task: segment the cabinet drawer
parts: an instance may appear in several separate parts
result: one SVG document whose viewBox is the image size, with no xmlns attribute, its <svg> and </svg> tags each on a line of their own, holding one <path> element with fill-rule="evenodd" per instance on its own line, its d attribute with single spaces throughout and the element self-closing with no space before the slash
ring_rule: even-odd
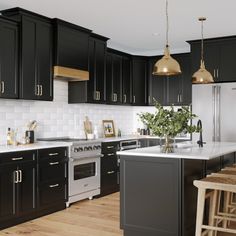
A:
<svg viewBox="0 0 236 236">
<path fill-rule="evenodd" d="M 0 155 L 0 164 L 18 164 L 22 162 L 35 161 L 36 159 L 36 151 L 24 151 L 20 152 L 16 152 L 2 153 Z"/>
<path fill-rule="evenodd" d="M 108 143 L 102 143 L 102 152 L 103 154 L 110 153 L 114 153 L 114 155 L 119 148 L 119 143 L 117 142 L 110 142 Z"/>
<path fill-rule="evenodd" d="M 115 171 L 115 173 L 118 169 L 119 168 L 117 164 L 117 158 L 116 156 L 111 158 L 107 158 L 105 157 L 101 158 L 101 173 L 103 174 L 107 174 L 108 172 Z"/>
<path fill-rule="evenodd" d="M 57 204 L 59 202 L 65 202 L 67 199 L 67 186 L 65 181 L 53 181 L 40 187 L 38 193 L 39 194 L 38 199 L 39 207 L 41 208 L 46 207 L 49 205 Z"/>
<path fill-rule="evenodd" d="M 47 158 L 54 159 L 58 159 L 63 158 L 67 156 L 67 148 L 63 147 L 60 147 L 56 148 L 42 149 L 38 150 L 38 153 L 39 161 Z"/>
<path fill-rule="evenodd" d="M 103 175 L 101 177 L 101 194 L 102 196 L 113 193 L 119 191 L 119 176 L 118 172 L 114 172 L 116 173 Z"/>
<path fill-rule="evenodd" d="M 46 159 L 48 160 L 41 161 L 38 166 L 38 177 L 39 183 L 41 183 L 56 180 L 62 180 L 66 178 L 67 176 L 67 159 L 63 159 L 59 161 L 55 160 L 50 160 Z"/>
</svg>

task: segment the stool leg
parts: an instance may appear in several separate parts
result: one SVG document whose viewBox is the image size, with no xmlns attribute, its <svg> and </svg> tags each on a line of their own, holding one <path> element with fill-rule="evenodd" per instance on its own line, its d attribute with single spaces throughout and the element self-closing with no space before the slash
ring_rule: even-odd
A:
<svg viewBox="0 0 236 236">
<path fill-rule="evenodd" d="M 197 210 L 196 223 L 196 227 L 195 236 L 201 236 L 203 220 L 204 214 L 205 198 L 206 189 L 198 188 L 198 195 Z"/>
<path fill-rule="evenodd" d="M 209 225 L 211 226 L 215 226 L 215 218 L 217 207 L 217 198 L 218 192 L 219 191 L 215 190 L 214 189 L 213 196 L 210 197 L 210 202 L 209 217 Z M 214 231 L 210 231 L 208 234 L 208 236 L 213 236 Z"/>
<path fill-rule="evenodd" d="M 229 211 L 229 206 L 228 206 L 230 203 L 230 192 L 225 192 L 224 205 L 224 213 L 229 213 L 229 212 L 228 209 Z M 227 228 L 228 222 L 227 220 L 223 220 L 223 227 L 226 228 Z"/>
</svg>

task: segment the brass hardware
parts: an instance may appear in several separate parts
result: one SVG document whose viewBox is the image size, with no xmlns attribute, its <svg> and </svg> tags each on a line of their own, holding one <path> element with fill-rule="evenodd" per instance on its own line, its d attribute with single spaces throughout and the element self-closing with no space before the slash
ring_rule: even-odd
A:
<svg viewBox="0 0 236 236">
<path fill-rule="evenodd" d="M 22 181 L 22 172 L 23 171 L 19 170 L 19 183 L 23 182 Z"/>
<path fill-rule="evenodd" d="M 98 98 L 99 102 L 101 98 L 100 94 L 100 91 L 98 91 Z"/>
<path fill-rule="evenodd" d="M 219 78 L 219 69 L 217 67 L 216 73 L 217 71 L 216 75 L 217 73 L 217 78 Z"/>
<path fill-rule="evenodd" d="M 42 85 L 39 85 L 40 91 L 39 97 L 40 96 L 44 95 L 43 94 L 43 89 Z"/>
<path fill-rule="evenodd" d="M 107 154 L 107 156 L 114 156 L 116 154 L 112 153 L 108 153 L 110 154 Z"/>
<path fill-rule="evenodd" d="M 151 96 L 148 96 L 148 102 L 150 105 L 151 101 Z"/>
<path fill-rule="evenodd" d="M 38 96 L 40 95 L 40 85 L 36 85 L 36 88 L 35 95 Z"/>
<path fill-rule="evenodd" d="M 117 94 L 115 93 L 113 93 L 113 102 L 117 102 Z"/>
<path fill-rule="evenodd" d="M 127 101 L 127 96 L 128 95 L 124 94 L 124 103 L 128 102 Z"/>
<path fill-rule="evenodd" d="M 107 174 L 111 174 L 115 173 L 115 171 L 108 171 Z"/>
<path fill-rule="evenodd" d="M 59 155 L 59 153 L 49 153 L 49 156 L 55 156 Z"/>
<path fill-rule="evenodd" d="M 136 101 L 136 98 L 134 94 L 133 99 L 133 103 L 137 102 Z"/>
<path fill-rule="evenodd" d="M 89 79 L 89 72 L 87 71 L 76 69 L 74 69 L 66 67 L 58 66 L 54 66 L 54 78 L 58 78 L 67 80 L 72 82 L 75 81 L 88 81 Z"/>
<path fill-rule="evenodd" d="M 107 146 L 107 149 L 111 149 L 115 147 L 113 146 Z"/>
<path fill-rule="evenodd" d="M 5 90 L 5 85 L 4 81 L 1 81 L 2 86 L 1 87 L 1 93 L 4 94 Z"/>
<path fill-rule="evenodd" d="M 213 71 L 213 77 L 215 78 L 216 77 L 215 68 Z"/>
<path fill-rule="evenodd" d="M 53 165 L 58 165 L 60 163 L 58 162 L 51 162 L 48 164 Z"/>
<path fill-rule="evenodd" d="M 198 84 L 202 84 L 213 83 L 214 81 L 214 80 L 210 72 L 206 70 L 204 62 L 204 56 L 203 58 L 204 53 L 203 36 L 203 22 L 207 19 L 204 17 L 200 17 L 199 20 L 201 23 L 201 33 L 202 37 L 201 42 L 201 54 L 200 69 L 193 74 L 192 79 L 192 83 Z M 214 71 L 214 77 L 215 75 L 215 69 Z"/>
<path fill-rule="evenodd" d="M 53 185 L 49 185 L 50 188 L 54 188 L 59 186 L 59 184 L 55 184 Z"/>
<path fill-rule="evenodd" d="M 166 0 L 166 46 L 164 50 L 164 56 L 159 60 L 155 63 L 153 71 L 153 75 L 168 76 L 177 75 L 182 73 L 180 67 L 179 63 L 172 57 L 171 57 L 169 49 L 169 42 L 168 38 L 169 28 L 168 6 L 168 0 Z"/>
<path fill-rule="evenodd" d="M 12 162 L 13 161 L 23 160 L 23 157 L 18 157 L 20 158 L 11 158 Z"/>
<path fill-rule="evenodd" d="M 14 177 L 14 183 L 18 183 L 19 181 L 19 172 L 18 171 L 14 171 L 13 173 Z"/>
</svg>

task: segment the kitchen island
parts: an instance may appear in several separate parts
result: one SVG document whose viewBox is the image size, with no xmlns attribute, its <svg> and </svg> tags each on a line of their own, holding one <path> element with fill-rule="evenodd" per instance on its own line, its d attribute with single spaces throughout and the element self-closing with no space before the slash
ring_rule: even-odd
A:
<svg viewBox="0 0 236 236">
<path fill-rule="evenodd" d="M 120 172 L 121 220 L 121 227 L 124 231 L 124 236 L 193 236 L 195 233 L 195 219 L 197 203 L 197 189 L 193 185 L 193 181 L 202 178 L 208 174 L 219 171 L 222 168 L 235 163 L 236 143 L 222 142 L 207 143 L 202 149 L 190 143 L 182 143 L 175 149 L 174 153 L 161 153 L 159 146 L 143 148 L 125 151 L 116 153 L 120 156 Z"/>
</svg>

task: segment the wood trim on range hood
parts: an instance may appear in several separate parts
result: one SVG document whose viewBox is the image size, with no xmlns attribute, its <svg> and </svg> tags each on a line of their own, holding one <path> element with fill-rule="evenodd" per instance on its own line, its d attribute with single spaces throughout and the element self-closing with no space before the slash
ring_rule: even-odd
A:
<svg viewBox="0 0 236 236">
<path fill-rule="evenodd" d="M 85 81 L 89 80 L 89 72 L 87 71 L 76 69 L 66 67 L 58 66 L 54 66 L 54 79 L 61 79 L 69 81 Z"/>
</svg>

